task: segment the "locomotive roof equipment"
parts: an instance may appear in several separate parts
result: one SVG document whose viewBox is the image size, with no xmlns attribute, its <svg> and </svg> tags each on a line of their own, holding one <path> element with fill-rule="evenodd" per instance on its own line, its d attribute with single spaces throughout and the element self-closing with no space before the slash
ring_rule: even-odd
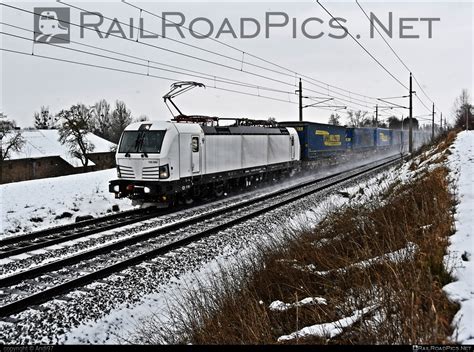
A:
<svg viewBox="0 0 474 352">
<path fill-rule="evenodd" d="M 172 100 L 173 98 L 186 92 L 196 87 L 201 87 L 205 88 L 205 85 L 202 83 L 190 81 L 182 81 L 180 82 L 176 82 L 171 85 L 171 90 L 166 94 L 163 97 L 165 103 L 168 108 L 173 116 L 173 117 L 177 117 L 173 113 L 169 105 L 168 104 L 168 100 L 171 104 L 177 110 L 179 114 L 178 116 L 185 116 Z"/>
</svg>

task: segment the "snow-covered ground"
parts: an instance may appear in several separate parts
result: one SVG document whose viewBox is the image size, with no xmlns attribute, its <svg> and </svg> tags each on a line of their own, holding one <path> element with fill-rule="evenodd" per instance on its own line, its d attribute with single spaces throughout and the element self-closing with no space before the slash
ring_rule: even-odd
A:
<svg viewBox="0 0 474 352">
<path fill-rule="evenodd" d="M 179 264 L 180 274 L 167 275 L 150 284 L 152 288 L 141 292 L 138 300 L 116 300 L 113 296 L 106 309 L 91 315 L 86 314 L 72 326 L 66 323 L 62 334 L 55 328 L 50 331 L 56 336 L 52 341 L 48 338 L 28 341 L 70 343 L 136 343 L 137 330 L 153 317 L 158 317 L 164 324 L 178 307 L 184 295 L 199 282 L 205 281 L 219 271 L 221 267 L 231 267 L 237 260 L 241 261 L 245 255 L 252 255 L 252 251 L 247 242 L 247 237 L 254 241 L 258 236 L 263 237 L 277 234 L 288 229 L 296 230 L 314 226 L 329 211 L 347 202 L 362 202 L 373 201 L 381 191 L 396 180 L 406 182 L 417 177 L 420 169 L 431 169 L 442 164 L 433 162 L 439 157 L 435 155 L 422 164 L 418 159 L 418 170 L 411 171 L 407 162 L 401 168 L 393 168 L 352 186 L 323 197 L 304 206 L 294 206 L 291 212 L 285 209 L 255 219 L 255 223 L 244 227 L 244 231 L 237 229 L 238 235 L 234 244 L 223 244 L 223 233 L 208 241 L 218 241 L 223 248 L 206 258 L 199 260 L 188 268 L 183 263 Z M 129 200 L 116 200 L 108 192 L 107 182 L 115 176 L 115 170 L 108 170 L 93 173 L 41 180 L 30 181 L 0 186 L 1 214 L 9 229 L 19 226 L 22 233 L 43 223 L 23 222 L 34 216 L 43 216 L 47 219 L 52 219 L 51 213 L 60 214 L 65 211 L 80 215 L 86 214 L 99 215 L 104 213 L 115 204 L 119 204 L 121 211 L 131 207 Z M 459 242 L 459 248 L 449 248 L 462 261 L 461 257 L 469 258 L 474 246 L 473 238 L 469 243 L 471 250 L 467 250 L 465 237 L 469 238 L 468 230 L 473 228 L 473 220 L 464 219 L 464 237 L 457 240 L 463 225 L 459 221 L 469 209 L 462 206 L 469 197 L 472 211 L 474 195 L 467 183 L 470 172 L 474 171 L 474 157 L 470 157 L 474 148 L 474 142 L 461 133 L 452 150 L 450 165 L 459 184 L 460 203 L 456 225 L 458 231 L 452 239 L 454 245 Z M 469 272 L 465 272 L 467 262 L 463 262 L 463 267 L 457 267 L 459 281 L 447 286 L 446 290 L 461 300 L 472 299 L 464 302 L 455 322 L 460 323 L 453 338 L 462 343 L 473 343 L 473 329 L 468 326 L 474 312 L 474 287 L 466 282 L 469 278 Z M 22 329 L 29 327 L 39 327 L 42 320 L 40 316 L 38 322 L 21 323 Z M 106 284 L 102 290 L 112 297 L 112 287 Z M 280 227 L 274 223 L 281 216 L 287 227 Z M 68 295 L 82 294 L 93 295 L 78 290 Z M 66 306 L 74 303 L 59 302 L 67 312 Z M 350 322 L 355 322 L 359 317 L 355 312 Z M 100 293 L 100 284 L 93 284 L 96 290 Z M 12 195 L 11 200 L 5 196 L 7 191 Z M 181 254 L 172 259 L 179 262 Z M 70 222 L 71 218 L 57 221 Z M 464 169 L 469 162 L 471 169 Z M 144 263 L 144 268 L 153 263 Z M 463 173 L 464 177 L 459 177 L 459 172 Z M 70 192 L 71 185 L 76 189 Z M 472 277 L 474 268 L 470 267 Z M 126 270 L 121 275 L 128 275 Z M 25 316 L 33 314 L 25 312 Z M 125 291 L 127 298 L 130 293 Z M 83 211 L 74 209 L 88 209 Z"/>
<path fill-rule="evenodd" d="M 456 207 L 455 222 L 456 233 L 450 238 L 450 243 L 445 260 L 453 275 L 456 281 L 445 286 L 444 290 L 450 299 L 460 304 L 460 308 L 454 319 L 455 330 L 452 337 L 453 340 L 463 344 L 474 344 L 474 264 L 472 256 L 474 252 L 474 131 L 462 131 L 458 136 L 451 148 L 452 153 L 448 159 L 451 181 L 459 203 Z"/>
<path fill-rule="evenodd" d="M 108 182 L 117 177 L 115 168 L 101 171 L 28 181 L 0 185 L 0 238 L 67 223 L 74 222 L 76 215 L 91 215 L 95 217 L 109 213 L 113 205 L 119 205 L 120 211 L 132 209 L 131 202 L 127 199 L 115 199 L 113 194 L 108 192 Z"/>
</svg>

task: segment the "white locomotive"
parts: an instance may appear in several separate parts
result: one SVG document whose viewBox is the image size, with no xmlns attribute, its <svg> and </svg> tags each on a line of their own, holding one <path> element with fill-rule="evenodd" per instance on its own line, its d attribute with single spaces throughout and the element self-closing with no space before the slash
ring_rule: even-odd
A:
<svg viewBox="0 0 474 352">
<path fill-rule="evenodd" d="M 187 118 L 183 120 L 173 121 L 140 122 L 129 125 L 122 134 L 116 154 L 118 178 L 110 182 L 109 189 L 117 198 L 128 197 L 139 202 L 157 202 L 172 203 L 178 201 L 190 203 L 195 199 L 210 194 L 220 196 L 229 189 L 245 187 L 266 180 L 289 174 L 299 165 L 300 153 L 300 145 L 297 132 L 292 128 L 276 127 L 264 122 L 251 123 L 247 120 L 237 120 L 232 126 L 218 126 L 218 118 L 211 118 L 212 126 L 206 118 Z"/>
</svg>

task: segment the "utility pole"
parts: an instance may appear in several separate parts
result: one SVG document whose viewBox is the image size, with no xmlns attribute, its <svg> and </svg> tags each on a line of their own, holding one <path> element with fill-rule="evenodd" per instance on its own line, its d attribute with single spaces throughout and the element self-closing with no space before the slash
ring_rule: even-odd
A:
<svg viewBox="0 0 474 352">
<path fill-rule="evenodd" d="M 440 114 L 440 130 L 444 129 L 443 128 L 443 122 L 442 111 Z"/>
<path fill-rule="evenodd" d="M 412 122 L 413 112 L 413 108 L 412 93 L 413 95 L 412 86 L 412 74 L 410 71 L 409 88 L 409 153 L 411 154 L 413 151 L 413 142 L 412 129 L 413 129 Z"/>
<path fill-rule="evenodd" d="M 432 141 L 434 139 L 434 135 L 435 131 L 434 124 L 435 108 L 435 106 L 433 102 L 432 111 L 432 139 L 431 137 Z"/>
<path fill-rule="evenodd" d="M 378 104 L 376 104 L 376 108 L 375 123 L 375 127 L 378 127 Z"/>
<path fill-rule="evenodd" d="M 299 121 L 302 122 L 303 120 L 303 109 L 302 98 L 303 100 L 302 91 L 302 82 L 300 77 L 299 82 L 299 88 L 297 92 L 298 92 L 299 96 Z"/>
</svg>

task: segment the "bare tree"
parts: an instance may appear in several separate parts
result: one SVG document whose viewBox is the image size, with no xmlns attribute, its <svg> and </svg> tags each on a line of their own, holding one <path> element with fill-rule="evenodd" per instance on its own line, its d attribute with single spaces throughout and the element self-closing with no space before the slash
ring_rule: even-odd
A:
<svg viewBox="0 0 474 352">
<path fill-rule="evenodd" d="M 465 129 L 466 127 L 466 116 L 468 120 L 468 127 L 473 130 L 474 117 L 470 110 L 474 106 L 470 102 L 470 97 L 469 93 L 467 89 L 463 89 L 460 95 L 456 99 L 453 108 L 453 114 L 455 117 L 455 127 Z"/>
<path fill-rule="evenodd" d="M 107 140 L 111 140 L 112 117 L 110 110 L 110 104 L 104 99 L 99 100 L 92 108 L 93 124 L 94 128 L 93 129 L 94 133 Z"/>
<path fill-rule="evenodd" d="M 359 127 L 363 126 L 365 117 L 366 116 L 368 112 L 359 110 L 358 111 L 350 110 L 347 113 L 347 117 L 349 121 L 349 126 L 352 127 Z"/>
<path fill-rule="evenodd" d="M 377 124 L 374 117 L 364 117 L 360 122 L 359 127 L 376 127 Z"/>
<path fill-rule="evenodd" d="M 41 106 L 41 111 L 40 113 L 36 112 L 34 114 L 34 127 L 38 129 L 54 129 L 56 128 L 57 118 L 50 113 L 49 109 L 50 108 L 45 106 Z"/>
<path fill-rule="evenodd" d="M 126 126 L 128 126 L 132 121 L 131 111 L 127 108 L 125 102 L 117 100 L 115 104 L 115 108 L 112 114 L 111 142 L 118 143 L 121 135 Z"/>
<path fill-rule="evenodd" d="M 87 133 L 91 132 L 93 128 L 91 109 L 82 104 L 78 104 L 73 106 L 68 110 L 63 110 L 57 115 L 60 119 L 61 125 L 59 128 L 59 143 L 67 145 L 67 146 L 71 155 L 79 159 L 84 167 L 88 167 L 88 159 L 87 154 L 93 151 L 95 147 L 92 143 L 87 140 Z"/>
<path fill-rule="evenodd" d="M 0 184 L 2 183 L 3 173 L 3 161 L 9 158 L 12 151 L 19 152 L 23 147 L 26 142 L 21 134 L 21 130 L 16 128 L 16 123 L 12 120 L 13 121 L 8 120 L 6 115 L 0 112 Z"/>
<path fill-rule="evenodd" d="M 328 122 L 328 124 L 338 126 L 340 125 L 341 116 L 339 114 L 335 113 L 334 113 L 330 115 Z"/>
</svg>

